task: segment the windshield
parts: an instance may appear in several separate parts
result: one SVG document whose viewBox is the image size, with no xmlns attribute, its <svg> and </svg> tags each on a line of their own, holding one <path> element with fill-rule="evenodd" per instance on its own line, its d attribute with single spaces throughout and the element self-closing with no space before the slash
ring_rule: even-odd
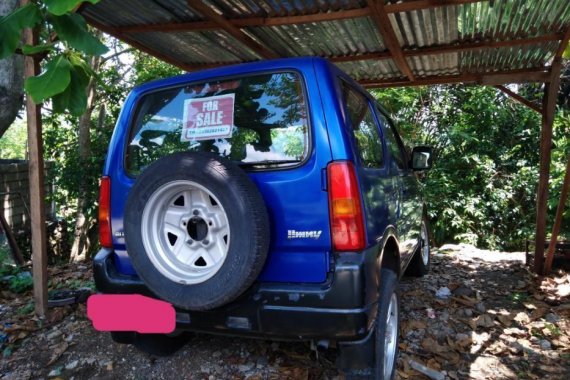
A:
<svg viewBox="0 0 570 380">
<path fill-rule="evenodd" d="M 211 152 L 247 166 L 264 165 L 281 166 L 294 165 L 304 160 L 308 150 L 308 131 L 307 110 L 300 75 L 293 73 L 273 73 L 220 81 L 206 82 L 154 92 L 144 96 L 139 103 L 132 127 L 127 148 L 126 165 L 128 173 L 137 175 L 155 160 L 170 154 L 184 151 Z"/>
</svg>

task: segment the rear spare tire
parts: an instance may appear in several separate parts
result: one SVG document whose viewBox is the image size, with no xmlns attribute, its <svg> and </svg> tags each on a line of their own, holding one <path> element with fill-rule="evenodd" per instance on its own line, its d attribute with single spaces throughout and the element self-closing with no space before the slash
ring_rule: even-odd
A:
<svg viewBox="0 0 570 380">
<path fill-rule="evenodd" d="M 252 284 L 259 274 L 266 260 L 269 241 L 269 218 L 264 202 L 258 189 L 243 170 L 229 161 L 210 154 L 183 152 L 161 158 L 147 168 L 138 178 L 127 198 L 124 221 L 127 250 L 133 266 L 148 288 L 159 297 L 181 308 L 189 310 L 206 310 L 221 306 L 235 299 Z"/>
</svg>

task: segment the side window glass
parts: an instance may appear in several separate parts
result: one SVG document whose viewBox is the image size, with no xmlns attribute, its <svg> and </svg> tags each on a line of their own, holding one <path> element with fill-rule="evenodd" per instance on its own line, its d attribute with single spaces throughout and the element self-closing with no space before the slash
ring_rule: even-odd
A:
<svg viewBox="0 0 570 380">
<path fill-rule="evenodd" d="M 405 160 L 402 154 L 402 149 L 401 151 L 400 145 L 392 127 L 391 126 L 388 120 L 382 113 L 378 111 L 379 118 L 384 128 L 383 129 L 386 140 L 388 150 L 389 150 L 394 162 L 398 169 L 403 170 L 406 168 Z"/>
<path fill-rule="evenodd" d="M 353 132 L 357 145 L 358 152 L 361 160 L 364 167 L 373 168 L 378 168 L 383 166 L 383 157 L 382 144 L 377 124 L 376 124 L 367 99 L 359 93 L 352 89 L 347 85 L 343 84 L 344 97 L 347 109 L 351 122 Z"/>
</svg>

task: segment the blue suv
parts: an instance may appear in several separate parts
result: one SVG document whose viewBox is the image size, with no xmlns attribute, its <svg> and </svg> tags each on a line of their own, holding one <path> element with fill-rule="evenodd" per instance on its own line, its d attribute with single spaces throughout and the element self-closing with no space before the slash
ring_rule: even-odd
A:
<svg viewBox="0 0 570 380">
<path fill-rule="evenodd" d="M 420 277 L 429 269 L 430 255 L 426 207 L 421 198 L 417 172 L 431 167 L 431 149 L 420 145 L 408 153 L 387 114 L 377 102 L 352 79 L 326 60 L 315 58 L 296 58 L 253 63 L 204 71 L 148 83 L 133 90 L 126 101 L 113 134 L 101 184 L 99 225 L 101 249 L 94 260 L 94 275 L 98 292 L 110 294 L 140 294 L 169 302 L 176 310 L 176 330 L 170 334 L 145 334 L 123 331 L 112 333 L 114 340 L 157 354 L 171 353 L 183 344 L 187 330 L 276 339 L 313 340 L 324 344 L 335 342 L 339 348 L 339 365 L 349 377 L 392 378 L 395 371 L 399 322 L 398 278 L 406 271 Z"/>
</svg>

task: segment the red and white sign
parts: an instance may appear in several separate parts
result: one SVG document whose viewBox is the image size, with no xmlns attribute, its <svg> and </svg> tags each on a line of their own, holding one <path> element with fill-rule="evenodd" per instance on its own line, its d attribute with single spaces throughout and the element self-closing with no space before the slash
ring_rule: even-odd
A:
<svg viewBox="0 0 570 380">
<path fill-rule="evenodd" d="M 181 141 L 189 141 L 206 140 L 218 138 L 228 138 L 232 136 L 232 131 L 234 120 L 234 94 L 221 95 L 197 99 L 189 99 L 184 102 L 183 127 Z"/>
</svg>

